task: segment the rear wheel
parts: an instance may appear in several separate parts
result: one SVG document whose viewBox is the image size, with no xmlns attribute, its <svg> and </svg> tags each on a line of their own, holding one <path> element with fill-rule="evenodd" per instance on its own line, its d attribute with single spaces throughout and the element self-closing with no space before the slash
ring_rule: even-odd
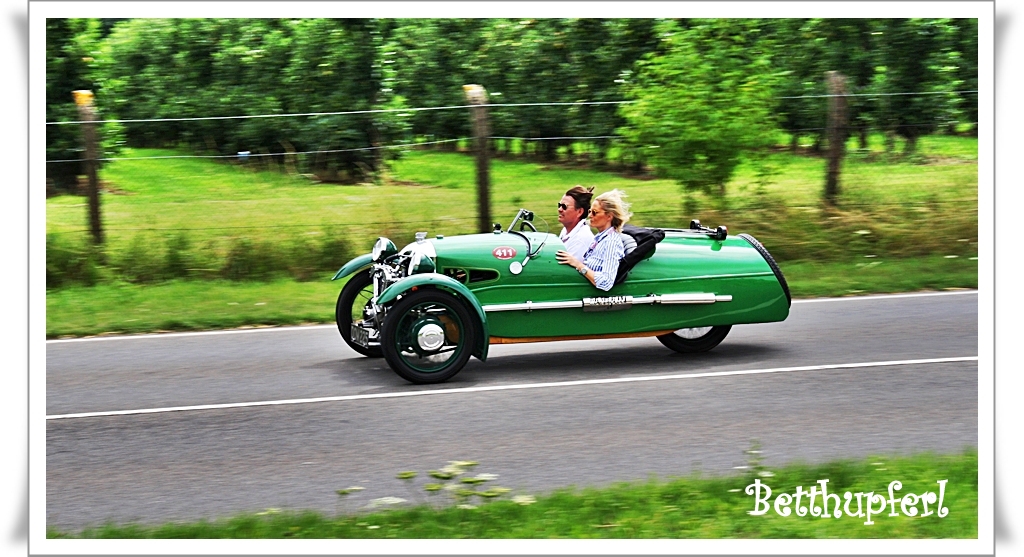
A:
<svg viewBox="0 0 1024 557">
<path fill-rule="evenodd" d="M 383 353 L 379 344 L 364 347 L 352 341 L 351 328 L 353 323 L 361 323 L 366 317 L 366 310 L 373 295 L 373 289 L 371 271 L 367 270 L 353 275 L 343 288 L 339 296 L 336 306 L 336 321 L 340 334 L 347 345 L 355 351 L 367 357 L 381 357 Z"/>
<path fill-rule="evenodd" d="M 731 326 L 718 326 L 680 329 L 670 333 L 656 337 L 663 345 L 677 352 L 686 353 L 704 352 L 712 349 L 722 342 L 731 330 Z"/>
<path fill-rule="evenodd" d="M 463 302 L 453 295 L 434 289 L 424 289 L 406 295 L 389 309 L 381 333 L 381 344 L 384 356 L 390 366 L 397 374 L 410 382 L 420 384 L 437 383 L 446 381 L 459 372 L 468 360 L 477 334 L 472 316 Z"/>
</svg>

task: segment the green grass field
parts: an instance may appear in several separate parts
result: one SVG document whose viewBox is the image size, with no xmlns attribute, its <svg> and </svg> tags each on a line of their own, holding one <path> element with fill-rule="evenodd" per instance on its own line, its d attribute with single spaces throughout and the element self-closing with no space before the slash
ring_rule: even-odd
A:
<svg viewBox="0 0 1024 557">
<path fill-rule="evenodd" d="M 102 171 L 102 208 L 108 241 L 101 252 L 88 255 L 85 198 L 66 194 L 47 199 L 47 335 L 53 336 L 323 322 L 330 322 L 339 285 L 326 279 L 354 254 L 366 252 L 379 234 L 404 244 L 419 230 L 448 235 L 471 233 L 476 229 L 474 159 L 460 152 L 408 151 L 392 165 L 379 184 L 345 185 L 320 183 L 273 168 L 246 167 L 203 159 L 165 159 L 111 162 Z M 628 192 L 637 225 L 684 226 L 694 217 L 711 226 L 726 224 L 732 234 L 747 232 L 759 239 L 780 263 L 796 297 L 977 287 L 978 197 L 977 139 L 936 135 L 920 139 L 918 154 L 908 160 L 883 154 L 880 137 L 872 137 L 872 151 L 851 151 L 845 162 L 839 207 L 824 207 L 819 199 L 826 164 L 821 158 L 779 150 L 765 159 L 776 170 L 769 181 L 760 180 L 752 165 L 742 165 L 722 197 L 684 191 L 672 181 L 593 170 L 565 162 L 548 164 L 518 160 L 492 161 L 492 217 L 505 224 L 520 206 L 536 211 L 539 224 L 557 232 L 555 203 L 572 184 L 595 186 L 598 193 L 617 187 Z M 123 157 L 175 155 L 170 150 L 128 149 Z"/>
<path fill-rule="evenodd" d="M 291 538 L 362 538 L 585 539 L 589 538 L 704 539 L 757 538 L 813 539 L 886 538 L 974 538 L 978 537 L 977 454 L 973 449 L 958 455 L 875 456 L 854 461 L 838 461 L 820 465 L 793 464 L 776 468 L 755 464 L 745 475 L 724 477 L 690 477 L 617 484 L 606 488 L 564 489 L 539 497 L 514 491 L 493 502 L 470 501 L 476 508 L 401 504 L 385 511 L 365 511 L 366 501 L 345 500 L 337 515 L 277 509 L 216 520 L 156 525 L 108 524 L 75 533 L 48 528 L 47 538 Z M 754 497 L 744 491 L 756 479 L 772 488 L 771 504 L 780 493 L 795 494 L 798 485 L 807 491 L 820 480 L 827 480 L 827 489 L 843 498 L 846 491 L 852 494 L 850 511 L 842 510 L 842 517 L 798 516 L 795 501 L 788 516 L 779 516 L 773 508 L 763 515 L 747 514 L 755 509 Z M 946 480 L 942 505 L 949 513 L 939 518 L 937 500 L 929 507 L 931 514 L 925 517 L 922 503 L 916 504 L 917 516 L 906 516 L 896 502 L 898 516 L 891 517 L 888 505 L 867 524 L 867 516 L 856 516 L 856 493 L 885 493 L 894 479 L 903 484 L 897 495 L 939 493 L 938 481 Z M 396 495 L 408 495 L 396 480 Z"/>
<path fill-rule="evenodd" d="M 167 235 L 185 230 L 196 243 L 239 236 L 278 239 L 301 235 L 317 236 L 326 227 L 342 227 L 358 247 L 383 232 L 407 232 L 422 229 L 451 235 L 475 231 L 474 159 L 462 153 L 411 151 L 395 162 L 383 185 L 345 185 L 314 183 L 303 177 L 199 159 L 167 159 L 113 162 L 103 169 L 100 177 L 114 192 L 103 195 L 103 214 L 109 237 L 109 252 L 117 252 L 138 234 Z M 638 225 L 675 226 L 697 217 L 710 223 L 712 215 L 731 228 L 771 240 L 787 227 L 779 222 L 784 218 L 817 222 L 822 230 L 806 229 L 801 233 L 829 240 L 830 220 L 877 221 L 881 235 L 897 216 L 928 227 L 933 216 L 940 214 L 960 221 L 977 219 L 977 140 L 968 138 L 923 137 L 918 160 L 934 162 L 884 162 L 875 155 L 851 154 L 844 165 L 842 197 L 837 212 L 823 209 L 819 201 L 825 170 L 824 159 L 782 152 L 767 157 L 778 171 L 770 183 L 761 186 L 751 166 L 741 166 L 722 199 L 698 193 L 684 195 L 679 185 L 669 180 L 628 178 L 619 174 L 566 166 L 504 160 L 492 160 L 492 219 L 507 222 L 519 207 L 528 207 L 556 227 L 554 204 L 564 191 L 575 184 L 594 185 L 599 192 L 619 187 L 628 193 Z M 85 198 L 60 195 L 47 201 L 47 232 L 81 235 L 87 228 Z M 129 149 L 124 156 L 155 156 L 179 154 L 173 150 Z M 748 215 L 770 209 L 769 215 Z M 763 230 L 756 224 L 770 218 Z"/>
</svg>

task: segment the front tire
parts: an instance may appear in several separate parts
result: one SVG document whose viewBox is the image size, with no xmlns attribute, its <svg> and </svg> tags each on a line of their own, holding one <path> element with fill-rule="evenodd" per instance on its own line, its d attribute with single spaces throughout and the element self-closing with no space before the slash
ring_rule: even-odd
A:
<svg viewBox="0 0 1024 557">
<path fill-rule="evenodd" d="M 336 322 L 340 333 L 343 339 L 350 348 L 364 356 L 376 358 L 382 357 L 383 353 L 380 345 L 364 347 L 354 343 L 351 337 L 351 324 L 361 321 L 366 317 L 364 311 L 373 295 L 373 289 L 371 271 L 367 270 L 354 274 L 343 288 L 339 296 L 336 306 Z"/>
<path fill-rule="evenodd" d="M 658 336 L 657 339 L 665 346 L 679 353 L 693 353 L 709 351 L 721 343 L 731 330 L 731 325 L 726 326 L 719 326 L 681 329 L 667 334 Z"/>
<path fill-rule="evenodd" d="M 434 289 L 423 289 L 405 295 L 389 309 L 381 331 L 381 344 L 384 356 L 390 366 L 399 376 L 415 384 L 427 384 L 444 382 L 458 373 L 468 360 L 478 333 L 472 315 L 463 302 L 452 294 Z"/>
</svg>

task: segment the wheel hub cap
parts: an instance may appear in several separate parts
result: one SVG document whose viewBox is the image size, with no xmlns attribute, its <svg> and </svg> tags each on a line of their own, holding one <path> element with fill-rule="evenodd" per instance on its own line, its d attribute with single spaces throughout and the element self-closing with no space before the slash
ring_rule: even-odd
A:
<svg viewBox="0 0 1024 557">
<path fill-rule="evenodd" d="M 691 340 L 700 338 L 707 334 L 711 331 L 712 327 L 700 327 L 696 328 L 686 328 L 675 331 L 676 335 L 682 338 Z"/>
<path fill-rule="evenodd" d="M 418 346 L 425 351 L 433 351 L 438 349 L 444 344 L 444 329 L 436 323 L 427 323 L 418 330 L 416 339 Z"/>
</svg>

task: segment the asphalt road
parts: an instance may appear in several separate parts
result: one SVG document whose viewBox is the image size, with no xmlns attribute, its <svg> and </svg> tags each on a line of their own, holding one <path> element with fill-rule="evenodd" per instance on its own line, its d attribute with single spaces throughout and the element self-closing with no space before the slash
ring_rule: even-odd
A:
<svg viewBox="0 0 1024 557">
<path fill-rule="evenodd" d="M 151 522 L 212 518 L 269 508 L 337 510 L 336 489 L 357 485 L 367 488 L 344 503 L 349 511 L 381 496 L 413 497 L 395 475 L 398 471 L 437 469 L 451 460 L 479 460 L 478 472 L 499 474 L 495 483 L 533 494 L 564 486 L 604 485 L 615 481 L 677 476 L 692 472 L 729 473 L 746 461 L 743 451 L 759 440 L 767 465 L 920 451 L 955 452 L 978 443 L 978 365 L 978 294 L 970 292 L 951 295 L 874 297 L 797 302 L 784 323 L 737 326 L 712 353 L 676 355 L 652 338 L 493 346 L 487 363 L 473 359 L 459 375 L 444 385 L 412 386 L 393 373 L 383 360 L 366 359 L 349 350 L 331 326 L 47 342 L 46 512 L 48 525 L 75 529 L 109 520 Z"/>
</svg>

